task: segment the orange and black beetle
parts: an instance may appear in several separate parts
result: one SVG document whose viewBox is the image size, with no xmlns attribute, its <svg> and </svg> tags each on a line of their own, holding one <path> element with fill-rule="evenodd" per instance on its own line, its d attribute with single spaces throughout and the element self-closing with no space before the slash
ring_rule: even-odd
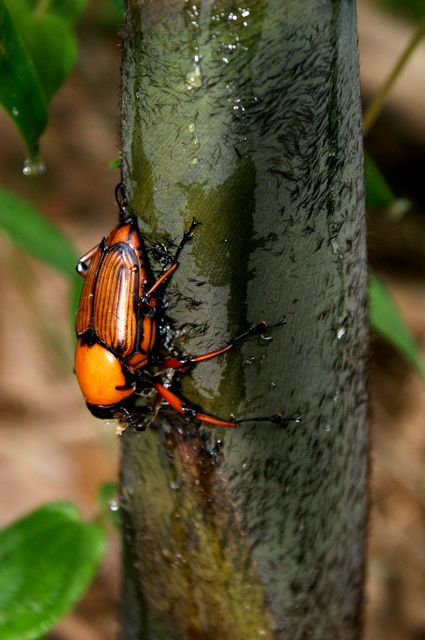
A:
<svg viewBox="0 0 425 640">
<path fill-rule="evenodd" d="M 160 358 L 158 354 L 158 314 L 161 309 L 160 291 L 178 266 L 178 258 L 184 245 L 192 236 L 195 220 L 184 236 L 171 262 L 159 278 L 155 279 L 151 269 L 146 249 L 135 217 L 128 214 L 122 185 L 118 185 L 116 192 L 117 201 L 120 208 L 120 222 L 102 242 L 83 256 L 78 263 L 77 270 L 85 279 L 81 295 L 76 322 L 77 342 L 75 356 L 75 372 L 88 408 L 97 417 L 126 419 L 137 428 L 139 423 L 134 419 L 139 411 L 134 402 L 140 392 L 153 387 L 178 413 L 191 416 L 209 424 L 225 427 L 234 427 L 242 421 L 255 420 L 265 420 L 273 422 L 287 422 L 279 415 L 263 418 L 251 418 L 224 420 L 203 413 L 159 382 L 156 375 L 148 370 L 153 365 L 160 369 L 183 369 L 228 351 L 238 342 L 247 336 L 264 332 L 269 327 L 264 321 L 250 327 L 247 331 L 219 349 L 199 356 L 173 357 Z"/>
</svg>

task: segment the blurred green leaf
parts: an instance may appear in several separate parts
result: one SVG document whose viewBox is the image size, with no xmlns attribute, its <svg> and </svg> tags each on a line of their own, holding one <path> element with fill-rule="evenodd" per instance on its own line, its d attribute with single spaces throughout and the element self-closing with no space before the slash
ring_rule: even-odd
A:
<svg viewBox="0 0 425 640">
<path fill-rule="evenodd" d="M 377 209 L 389 207 L 392 203 L 394 199 L 392 191 L 377 165 L 368 153 L 365 151 L 364 160 L 365 183 L 366 193 L 366 202 L 368 207 L 372 209 Z"/>
<path fill-rule="evenodd" d="M 52 628 L 61 616 L 68 611 L 81 598 L 91 581 L 104 554 L 106 543 L 104 531 L 100 526 L 82 521 L 78 512 L 70 503 L 58 502 L 43 506 L 0 532 L 0 637 L 4 640 L 30 640 L 38 638 Z"/>
<path fill-rule="evenodd" d="M 24 249 L 30 254 L 40 259 L 53 268 L 69 277 L 75 273 L 75 269 L 78 259 L 77 255 L 68 239 L 39 212 L 28 203 L 4 188 L 0 187 L 0 230 L 7 234 L 14 243 Z"/>
<path fill-rule="evenodd" d="M 425 16 L 425 4 L 423 0 L 377 0 L 377 3 L 386 9 L 404 16 L 414 19 L 421 18 Z"/>
<path fill-rule="evenodd" d="M 77 45 L 72 26 L 85 6 L 85 0 L 65 1 L 53 0 L 49 2 L 30 0 L 3 0 L 0 4 L 0 71 L 1 77 L 0 100 L 22 134 L 27 144 L 32 157 L 36 157 L 38 152 L 38 140 L 47 123 L 47 105 L 53 95 L 61 85 L 72 69 L 77 57 Z"/>
<path fill-rule="evenodd" d="M 26 5 L 31 12 L 41 14 L 47 12 L 62 18 L 71 24 L 75 23 L 82 13 L 86 6 L 88 0 L 50 0 L 46 1 L 34 0 L 26 0 Z"/>
<path fill-rule="evenodd" d="M 371 328 L 389 341 L 416 370 L 422 379 L 425 379 L 425 367 L 418 344 L 408 328 L 391 294 L 383 283 L 374 274 L 370 274 L 369 279 L 369 292 L 370 318 Z"/>
<path fill-rule="evenodd" d="M 365 186 L 366 192 L 366 203 L 369 210 L 380 210 L 384 209 L 394 218 L 400 217 L 406 213 L 412 204 L 408 199 L 395 198 L 395 197 L 388 183 L 379 168 L 369 154 L 365 151 L 364 160 Z"/>
<path fill-rule="evenodd" d="M 6 189 L 0 186 L 0 231 L 6 234 L 13 243 L 23 249 L 28 253 L 69 278 L 71 287 L 70 296 L 70 313 L 73 324 L 79 302 L 83 280 L 78 275 L 75 268 L 78 261 L 77 255 L 68 239 L 38 211 L 27 202 Z"/>
<path fill-rule="evenodd" d="M 20 131 L 32 155 L 37 156 L 38 140 L 47 123 L 47 102 L 37 72 L 20 35 L 16 29 L 5 4 L 0 1 L 0 101 Z"/>
</svg>

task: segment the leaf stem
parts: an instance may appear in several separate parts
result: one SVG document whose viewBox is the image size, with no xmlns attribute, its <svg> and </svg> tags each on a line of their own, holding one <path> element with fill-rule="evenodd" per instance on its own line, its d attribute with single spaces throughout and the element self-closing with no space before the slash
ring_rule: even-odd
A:
<svg viewBox="0 0 425 640">
<path fill-rule="evenodd" d="M 364 135 L 366 135 L 374 123 L 380 112 L 389 93 L 414 51 L 422 39 L 425 35 L 425 18 L 419 25 L 408 44 L 383 84 L 366 110 L 363 119 L 363 127 Z"/>
</svg>

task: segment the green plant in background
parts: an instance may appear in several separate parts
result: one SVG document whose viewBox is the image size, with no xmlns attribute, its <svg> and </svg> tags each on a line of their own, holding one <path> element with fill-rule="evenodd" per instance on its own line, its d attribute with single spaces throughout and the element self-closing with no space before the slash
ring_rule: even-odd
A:
<svg viewBox="0 0 425 640">
<path fill-rule="evenodd" d="M 62 275 L 69 279 L 71 287 L 71 305 L 72 317 L 74 317 L 81 286 L 80 278 L 76 274 L 75 267 L 78 257 L 68 238 L 62 232 L 26 201 L 20 198 L 12 192 L 0 186 L 0 227 L 13 243 L 34 257 L 39 259 Z"/>
<path fill-rule="evenodd" d="M 84 522 L 74 506 L 66 502 L 54 502 L 41 507 L 0 532 L 0 637 L 4 640 L 10 640 L 38 638 L 52 627 L 81 598 L 92 579 L 104 554 L 106 543 L 105 529 L 97 523 Z"/>
<path fill-rule="evenodd" d="M 0 637 L 6 640 L 32 640 L 44 635 L 82 597 L 99 566 L 106 548 L 106 524 L 117 520 L 108 507 L 117 488 L 109 485 L 100 489 L 98 501 L 98 515 L 94 522 L 84 522 L 74 506 L 64 502 L 47 504 L 0 531 Z M 0 101 L 18 128 L 28 149 L 28 159 L 25 163 L 24 175 L 41 173 L 45 169 L 39 153 L 39 139 L 47 124 L 49 101 L 69 74 L 76 60 L 77 46 L 73 25 L 85 6 L 85 0 L 53 0 L 49 2 L 30 0 L 6 0 L 0 3 Z M 69 279 L 71 287 L 71 307 L 75 310 L 81 284 L 75 273 L 77 256 L 70 241 L 33 206 L 4 187 L 0 187 L 0 229 L 14 244 Z"/>
<path fill-rule="evenodd" d="M 419 347 L 404 321 L 392 296 L 381 280 L 374 274 L 370 274 L 369 286 L 370 316 L 371 328 L 390 342 L 415 369 L 423 380 L 425 368 Z M 389 219 L 402 216 L 408 209 L 410 205 L 409 200 L 396 198 L 386 180 L 373 160 L 366 152 L 365 157 L 365 175 L 366 203 L 369 211 L 378 215 L 385 212 Z M 392 88 L 416 49 L 425 36 L 425 19 L 422 19 L 404 50 L 366 110 L 364 116 L 364 134 L 366 135 L 375 122 Z M 399 9 L 403 8 L 401 4 L 394 0 L 393 5 Z M 416 5 L 411 1 L 408 5 L 413 10 Z"/>
<path fill-rule="evenodd" d="M 54 0 L 50 2 L 43 2 L 39 0 L 4 0 L 0 5 L 0 31 L 1 41 L 0 64 L 0 101 L 18 128 L 28 148 L 29 158 L 24 173 L 43 170 L 39 154 L 39 139 L 46 126 L 48 117 L 48 104 L 71 71 L 75 63 L 77 55 L 77 44 L 73 29 L 73 25 L 85 7 L 86 0 Z"/>
<path fill-rule="evenodd" d="M 0 637 L 9 640 L 38 638 L 56 623 L 81 597 L 99 565 L 105 549 L 105 527 L 100 525 L 108 521 L 108 505 L 117 488 L 108 485 L 99 491 L 100 514 L 97 523 L 84 522 L 71 504 L 53 503 L 44 506 L 0 532 Z M 0 101 L 19 130 L 28 148 L 29 159 L 24 170 L 26 174 L 35 173 L 43 168 L 39 151 L 39 140 L 48 122 L 48 103 L 71 71 L 76 59 L 77 48 L 73 27 L 85 6 L 85 0 L 3 0 L 0 5 Z M 77 256 L 68 239 L 37 210 L 3 186 L 0 190 L 0 228 L 12 242 L 70 279 L 74 307 L 79 287 L 74 271 Z M 391 342 L 418 372 L 424 378 L 424 367 L 418 347 L 388 291 L 375 275 L 371 275 L 369 288 L 372 328 Z M 367 157 L 365 164 L 367 199 L 371 210 L 385 210 L 398 215 L 406 210 L 406 201 L 396 199 L 373 160 Z M 370 126 L 397 75 L 423 36 L 425 24 L 421 24 L 396 73 L 392 74 L 391 82 L 387 81 L 368 112 L 366 123 Z"/>
<path fill-rule="evenodd" d="M 377 4 L 381 5 L 385 9 L 389 10 L 400 15 L 413 19 L 418 19 L 425 16 L 425 5 L 423 0 L 375 0 Z"/>
</svg>

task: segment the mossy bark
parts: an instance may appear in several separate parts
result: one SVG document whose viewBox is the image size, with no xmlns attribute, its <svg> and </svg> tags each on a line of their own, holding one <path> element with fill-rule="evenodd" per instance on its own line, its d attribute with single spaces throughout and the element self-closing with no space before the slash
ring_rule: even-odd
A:
<svg viewBox="0 0 425 640">
<path fill-rule="evenodd" d="M 252 323 L 264 319 L 274 324 L 286 315 L 286 327 L 273 329 L 265 338 L 252 338 L 218 359 L 203 363 L 180 378 L 184 395 L 220 417 L 300 413 L 302 422 L 284 426 L 252 422 L 231 430 L 202 427 L 164 407 L 146 433 L 127 431 L 123 434 L 122 503 L 125 532 L 125 572 L 121 638 L 127 640 L 233 640 L 302 638 L 351 640 L 360 634 L 367 498 L 366 305 L 366 268 L 361 131 L 355 8 L 353 1 L 258 0 L 243 5 L 229 0 L 127 0 L 123 45 L 122 173 L 131 204 L 149 241 L 177 242 L 193 217 L 201 221 L 167 292 L 175 348 L 195 355 L 222 345 Z"/>
</svg>

